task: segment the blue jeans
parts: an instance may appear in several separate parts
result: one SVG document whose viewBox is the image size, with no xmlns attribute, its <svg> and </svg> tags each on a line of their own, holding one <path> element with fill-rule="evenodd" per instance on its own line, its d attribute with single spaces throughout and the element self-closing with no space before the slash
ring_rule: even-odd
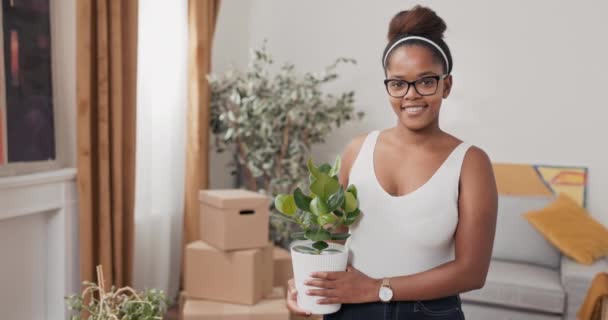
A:
<svg viewBox="0 0 608 320">
<path fill-rule="evenodd" d="M 452 296 L 438 299 L 421 301 L 395 301 L 387 303 L 378 302 L 359 304 L 342 304 L 341 308 L 338 312 L 324 316 L 323 320 L 464 320 L 465 318 L 461 308 L 461 302 L 459 296 Z"/>
</svg>

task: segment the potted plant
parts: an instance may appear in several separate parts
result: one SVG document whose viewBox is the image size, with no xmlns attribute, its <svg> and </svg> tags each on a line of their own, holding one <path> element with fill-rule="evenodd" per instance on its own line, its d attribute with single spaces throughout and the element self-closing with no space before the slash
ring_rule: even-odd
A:
<svg viewBox="0 0 608 320">
<path fill-rule="evenodd" d="M 252 51 L 251 58 L 247 67 L 242 69 L 230 68 L 225 73 L 208 75 L 211 92 L 210 111 L 210 125 L 214 138 L 216 152 L 230 151 L 234 160 L 230 165 L 232 173 L 236 177 L 235 186 L 270 195 L 289 192 L 295 188 L 308 176 L 306 166 L 306 156 L 315 144 L 324 143 L 336 128 L 353 120 L 362 118 L 365 113 L 355 111 L 354 99 L 355 91 L 337 92 L 328 92 L 324 88 L 339 79 L 338 66 L 356 64 L 354 59 L 340 58 L 318 72 L 299 72 L 293 63 L 283 63 L 277 66 L 264 41 L 262 47 Z M 274 242 L 288 248 L 290 240 L 289 233 L 297 226 L 293 223 L 273 217 L 271 221 L 271 235 Z"/>
<path fill-rule="evenodd" d="M 137 292 L 130 287 L 116 288 L 113 285 L 110 290 L 106 291 L 104 287 L 104 281 L 101 266 L 97 266 L 97 272 L 98 284 L 91 282 L 83 282 L 84 288 L 81 294 L 75 294 L 65 298 L 68 309 L 72 311 L 71 320 L 79 320 L 84 319 L 91 320 L 162 320 L 167 310 L 168 302 L 163 291 L 153 289 Z M 83 318 L 83 312 L 89 314 Z"/>
<path fill-rule="evenodd" d="M 280 218 L 295 222 L 302 230 L 291 234 L 295 241 L 290 245 L 294 275 L 294 279 L 298 294 L 297 300 L 299 306 L 315 314 L 328 314 L 340 310 L 341 304 L 323 305 L 317 304 L 318 297 L 309 296 L 305 294 L 307 287 L 303 284 L 312 272 L 327 271 L 346 271 L 348 259 L 348 247 L 328 240 L 346 240 L 350 234 L 334 232 L 341 226 L 349 226 L 357 220 L 360 214 L 356 187 L 352 184 L 345 189 L 339 182 L 338 178 L 341 162 L 339 155 L 333 166 L 325 163 L 317 167 L 310 159 L 307 164 L 309 175 L 309 194 L 297 187 L 291 194 L 279 194 L 274 197 L 274 204 Z"/>
</svg>

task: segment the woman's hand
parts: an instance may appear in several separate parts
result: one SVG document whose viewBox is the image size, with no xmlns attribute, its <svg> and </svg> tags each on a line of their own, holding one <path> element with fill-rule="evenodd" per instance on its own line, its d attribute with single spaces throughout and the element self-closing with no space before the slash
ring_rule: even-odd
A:
<svg viewBox="0 0 608 320">
<path fill-rule="evenodd" d="M 287 307 L 291 313 L 301 316 L 310 316 L 311 312 L 304 310 L 299 307 L 298 308 L 297 299 L 297 291 L 295 285 L 294 279 L 293 278 L 288 281 L 288 285 L 287 300 L 286 299 Z"/>
<path fill-rule="evenodd" d="M 316 272 L 311 275 L 312 279 L 305 282 L 304 284 L 309 286 L 321 288 L 322 289 L 310 289 L 306 294 L 313 296 L 318 296 L 325 297 L 317 302 L 321 304 L 362 303 L 379 301 L 378 294 L 381 284 L 381 280 L 371 278 L 349 265 L 345 272 Z"/>
</svg>

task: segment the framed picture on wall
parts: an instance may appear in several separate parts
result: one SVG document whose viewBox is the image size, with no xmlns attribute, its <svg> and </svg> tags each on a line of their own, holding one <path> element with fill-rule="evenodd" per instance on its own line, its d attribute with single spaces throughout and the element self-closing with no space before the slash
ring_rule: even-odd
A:
<svg viewBox="0 0 608 320">
<path fill-rule="evenodd" d="M 54 160 L 56 156 L 51 65 L 50 0 L 1 0 L 0 22 L 1 26 L 0 37 L 0 74 L 0 145 L 0 166 L 12 165 L 10 163 L 28 163 Z"/>
</svg>

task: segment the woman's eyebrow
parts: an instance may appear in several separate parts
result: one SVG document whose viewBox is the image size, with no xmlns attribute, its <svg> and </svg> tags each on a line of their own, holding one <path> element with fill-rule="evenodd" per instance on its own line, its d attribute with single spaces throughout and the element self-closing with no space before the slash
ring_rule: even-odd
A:
<svg viewBox="0 0 608 320">
<path fill-rule="evenodd" d="M 417 78 L 418 76 L 418 78 L 431 75 L 438 75 L 434 72 L 428 71 L 426 72 L 425 72 L 418 74 Z"/>
</svg>

